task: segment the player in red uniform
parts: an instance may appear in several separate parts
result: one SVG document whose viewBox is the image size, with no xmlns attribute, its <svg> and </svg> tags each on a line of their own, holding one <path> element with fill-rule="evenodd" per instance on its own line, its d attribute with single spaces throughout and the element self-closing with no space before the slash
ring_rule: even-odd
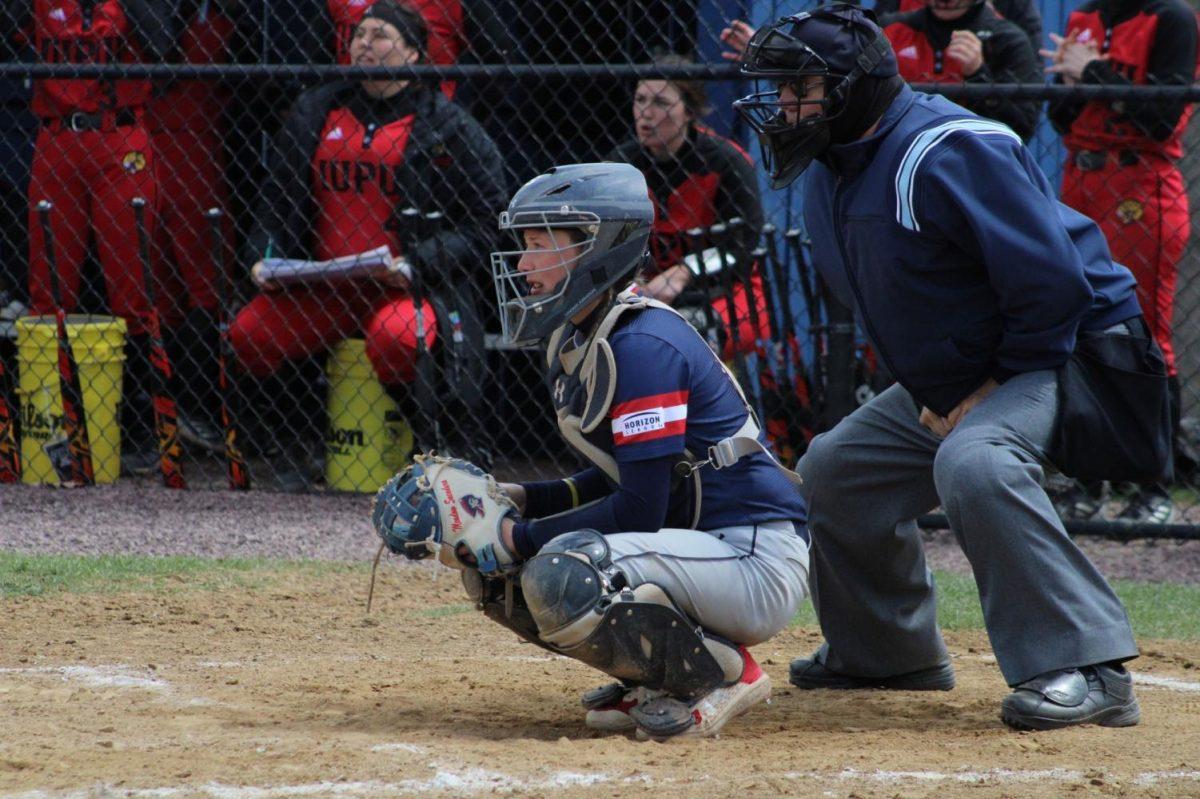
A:
<svg viewBox="0 0 1200 799">
<path fill-rule="evenodd" d="M 656 211 L 651 242 L 653 273 L 647 276 L 646 292 L 656 299 L 672 305 L 695 277 L 682 260 L 694 250 L 687 232 L 696 228 L 707 229 L 715 223 L 740 218 L 745 222 L 728 249 L 748 253 L 757 243 L 764 220 L 752 158 L 740 146 L 697 122 L 707 111 L 703 84 L 697 81 L 647 80 L 638 83 L 633 100 L 634 138 L 616 147 L 607 160 L 634 164 L 645 176 Z M 744 287 L 738 282 L 733 288 L 734 306 L 739 322 L 737 342 L 743 352 L 752 351 L 756 340 L 769 339 L 760 277 L 756 273 L 753 279 L 759 310 L 760 331 L 753 331 Z M 724 321 L 727 358 L 731 356 L 727 299 L 721 296 L 711 304 Z M 689 63 L 675 55 L 658 60 L 657 64 L 674 65 Z"/>
<path fill-rule="evenodd" d="M 160 279 L 165 288 L 157 298 L 165 327 L 175 331 L 178 345 L 173 364 L 180 377 L 178 389 L 180 436 L 191 444 L 213 451 L 223 451 L 224 438 L 215 415 L 220 406 L 216 393 L 216 372 L 218 280 L 225 277 L 215 274 L 210 233 L 203 214 L 209 208 L 226 206 L 223 123 L 228 91 L 215 81 L 173 80 L 158 88 L 146 111 L 157 159 L 159 186 L 159 231 L 157 253 L 175 268 L 164 269 Z M 168 59 L 191 64 L 226 63 L 231 61 L 231 43 L 237 11 L 235 0 L 187 0 L 181 10 L 181 33 Z"/>
<path fill-rule="evenodd" d="M 151 96 L 150 81 L 128 79 L 48 79 L 35 81 L 32 107 L 41 124 L 35 147 L 29 191 L 30 289 L 32 311 L 43 314 L 53 312 L 45 245 L 35 208 L 44 199 L 55 204 L 51 221 L 63 302 L 68 311 L 75 307 L 89 240 L 94 241 L 105 282 L 110 312 L 125 319 L 128 327 L 127 381 L 125 410 L 126 450 L 148 450 L 155 444 L 150 426 L 148 305 L 137 246 L 137 235 L 130 200 L 142 196 L 155 208 L 158 190 L 154 152 L 145 122 L 145 107 Z M 171 3 L 146 0 L 34 0 L 24 3 L 8 1 L 8 15 L 27 30 L 42 63 L 132 63 L 161 60 L 171 45 L 174 15 Z M 153 229 L 154 215 L 149 214 L 148 223 Z"/>
<path fill-rule="evenodd" d="M 496 147 L 475 120 L 428 85 L 399 80 L 324 85 L 301 95 L 277 139 L 250 246 L 249 262 L 268 255 L 321 259 L 349 255 L 384 245 L 408 262 L 420 286 L 434 294 L 461 298 L 456 309 L 463 315 L 473 308 L 470 276 L 486 279 L 486 254 L 494 242 L 494 210 L 503 206 L 506 190 Z M 287 415 L 285 437 L 310 426 L 299 393 L 308 389 L 289 378 L 291 364 L 322 352 L 347 336 L 362 335 L 377 376 L 406 410 L 421 446 L 429 446 L 431 418 L 414 410 L 408 384 L 414 380 L 418 354 L 417 325 L 424 323 L 424 346 L 433 347 L 439 338 L 433 304 L 426 300 L 419 311 L 405 279 L 390 285 L 362 281 L 267 290 L 252 300 L 233 321 L 231 339 L 241 365 L 251 376 L 275 382 L 264 393 Z M 350 46 L 355 64 L 396 66 L 419 62 L 427 41 L 421 15 L 395 0 L 380 0 L 367 11 Z M 302 441 L 287 452 L 278 472 L 286 488 L 303 489 L 312 470 L 305 457 L 314 441 Z M 449 223 L 438 229 L 401 214 L 407 208 L 441 212 Z"/>
<path fill-rule="evenodd" d="M 989 8 L 1002 18 L 1011 21 L 1024 31 L 1035 50 L 1041 47 L 1042 23 L 1037 4 L 1030 0 L 992 0 L 988 4 Z M 874 6 L 874 11 L 880 19 L 881 26 L 885 26 L 895 19 L 894 15 L 906 13 L 919 10 L 926 5 L 927 0 L 877 0 Z M 940 5 L 947 7 L 954 5 L 954 0 L 941 0 Z"/>
<path fill-rule="evenodd" d="M 448 65 L 455 63 L 463 49 L 465 42 L 463 11 L 459 0 L 405 0 L 408 4 L 424 18 L 428 29 L 428 49 L 425 57 L 429 64 Z M 371 0 L 326 0 L 328 11 L 335 28 L 334 50 L 337 64 L 351 64 L 351 43 L 358 24 L 371 4 Z M 441 88 L 448 98 L 453 98 L 455 89 L 454 81 L 444 81 Z"/>
<path fill-rule="evenodd" d="M 1147 323 L 1165 355 L 1172 384 L 1176 422 L 1179 414 L 1179 387 L 1171 334 L 1177 267 L 1190 233 L 1188 199 L 1177 161 L 1182 155 L 1181 137 L 1194 107 L 1181 100 L 1150 99 L 1082 102 L 1070 100 L 1051 102 L 1047 114 L 1069 150 L 1062 185 L 1062 201 L 1093 218 L 1104 232 L 1115 260 L 1130 268 L 1138 282 L 1139 298 Z M 1197 18 L 1183 0 L 1091 0 L 1068 17 L 1066 37 L 1052 36 L 1057 49 L 1042 52 L 1054 61 L 1047 70 L 1065 84 L 1148 85 L 1191 85 L 1197 71 Z M 1173 506 L 1163 486 L 1144 486 L 1121 514 L 1123 518 L 1160 523 L 1168 521 Z M 1073 517 L 1091 517 L 1100 507 L 1093 489 L 1091 497 L 1077 496 L 1067 511 Z"/>
<path fill-rule="evenodd" d="M 1004 19 L 984 0 L 928 0 L 916 9 L 900 13 L 881 24 L 896 55 L 901 77 L 912 83 L 1038 83 L 1043 79 L 1035 51 L 1024 32 L 1015 24 Z M 960 104 L 979 114 L 1005 123 L 1027 141 L 1033 136 L 1040 110 L 1041 101 L 990 97 L 978 100 L 960 100 Z"/>
</svg>

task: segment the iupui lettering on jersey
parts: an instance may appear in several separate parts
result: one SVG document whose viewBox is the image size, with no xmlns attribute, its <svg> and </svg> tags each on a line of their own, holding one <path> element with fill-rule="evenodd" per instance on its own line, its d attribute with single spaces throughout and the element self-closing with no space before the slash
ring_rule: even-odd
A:
<svg viewBox="0 0 1200 799">
<path fill-rule="evenodd" d="M 678 391 L 636 399 L 615 405 L 612 412 L 612 428 L 614 445 L 619 446 L 685 434 L 686 428 L 688 391 Z"/>
<path fill-rule="evenodd" d="M 33 0 L 34 43 L 41 60 L 46 63 L 106 64 L 139 62 L 141 58 L 131 36 L 132 27 L 118 0 L 96 0 L 87 4 L 87 14 L 79 0 Z M 34 114 L 44 117 L 59 117 L 75 111 L 95 112 L 101 108 L 128 107 L 144 104 L 150 97 L 151 83 L 144 80 L 103 81 L 96 79 L 45 79 L 36 82 L 33 103 Z"/>
<path fill-rule="evenodd" d="M 391 223 L 404 191 L 403 181 L 398 176 L 405 160 L 405 151 L 415 118 L 411 114 L 384 126 L 364 126 L 348 108 L 334 108 L 328 115 L 312 162 L 314 197 L 320 209 L 316 226 L 316 249 L 318 258 L 325 259 L 369 250 L 386 244 L 393 253 L 403 253 L 402 243 Z"/>
</svg>

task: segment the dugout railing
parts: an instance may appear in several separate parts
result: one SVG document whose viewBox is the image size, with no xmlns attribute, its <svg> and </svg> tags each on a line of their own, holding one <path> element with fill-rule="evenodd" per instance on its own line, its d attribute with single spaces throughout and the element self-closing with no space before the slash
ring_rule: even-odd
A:
<svg viewBox="0 0 1200 799">
<path fill-rule="evenodd" d="M 483 234 L 464 258 L 447 254 L 445 236 L 462 222 L 451 213 L 460 197 L 438 197 L 436 187 L 422 186 L 431 201 L 420 209 L 420 225 L 395 236 L 416 251 L 428 240 L 422 268 L 446 273 L 429 286 L 430 318 L 409 320 L 433 331 L 432 343 L 412 348 L 406 393 L 376 389 L 361 412 L 370 424 L 336 428 L 328 421 L 334 401 L 342 420 L 355 400 L 343 393 L 361 384 L 351 363 L 332 386 L 326 335 L 285 382 L 240 375 L 236 351 L 226 351 L 226 391 L 219 388 L 219 302 L 189 320 L 196 291 L 180 279 L 181 253 L 172 250 L 172 235 L 150 235 L 145 258 L 132 235 L 125 263 L 149 263 L 159 290 L 165 352 L 174 369 L 166 390 L 186 424 L 201 423 L 180 444 L 181 467 L 190 488 L 220 489 L 228 477 L 220 399 L 230 396 L 252 485 L 259 490 L 290 488 L 276 473 L 299 465 L 305 490 L 370 490 L 370 470 L 331 480 L 329 461 L 366 446 L 369 435 L 384 436 L 393 448 L 410 446 L 404 429 L 426 424 L 420 435 L 451 451 L 485 460 L 506 477 L 563 474 L 577 464 L 553 432 L 536 352 L 515 352 L 500 346 L 484 247 L 499 240 Z M 496 142 L 507 192 L 555 161 L 604 159 L 629 138 L 630 106 L 639 80 L 697 81 L 733 96 L 745 90 L 732 64 L 644 63 L 640 63 L 464 64 L 402 68 L 368 68 L 313 64 L 44 64 L 22 59 L 0 64 L 0 81 L 121 80 L 176 87 L 206 86 L 221 95 L 217 143 L 217 204 L 223 212 L 215 258 L 203 217 L 185 220 L 192 240 L 223 270 L 209 276 L 228 285 L 229 323 L 261 292 L 249 279 L 250 247 L 261 232 L 263 194 L 279 187 L 270 173 L 288 112 L 301 90 L 342 80 L 411 79 L 433 86 L 454 82 L 456 100 Z M 731 279 L 701 275 L 680 295 L 698 325 L 733 362 L 763 416 L 775 421 L 772 437 L 789 458 L 801 453 L 806 438 L 888 383 L 864 341 L 825 294 L 807 257 L 797 191 L 775 194 L 757 188 L 760 199 L 758 219 L 737 217 L 753 234 L 726 242 Z M 1200 365 L 1196 359 L 1195 237 L 1179 262 L 1174 331 L 1183 401 L 1178 473 L 1170 489 L 1174 508 L 1168 525 L 1113 520 L 1128 488 L 1107 487 L 1105 508 L 1094 519 L 1069 519 L 1072 533 L 1117 537 L 1197 538 L 1200 513 L 1195 459 L 1200 451 Z M 52 335 L 18 349 L 16 321 L 5 319 L 3 386 L 12 412 L 13 436 L 27 465 L 44 457 L 49 466 L 28 482 L 54 482 L 61 476 L 65 420 L 50 396 L 58 393 Z M 161 459 L 154 457 L 153 402 L 136 407 L 138 396 L 157 393 L 145 369 L 132 384 L 127 368 L 114 383 L 96 363 L 96 349 L 81 338 L 80 374 L 122 393 L 111 405 L 108 426 L 93 431 L 93 449 L 127 456 L 132 441 L 152 455 L 119 478 L 161 483 Z M 1200 87 L 998 85 L 916 85 L 963 102 L 974 98 L 1197 101 Z M 70 310 L 113 316 L 111 264 L 103 264 L 104 227 L 122 223 L 96 214 L 111 192 L 99 181 L 75 196 L 91 209 Z M 45 260 L 33 191 L 4 197 L 5 301 L 29 305 L 29 255 Z M 1042 113 L 1031 149 L 1057 186 L 1062 148 Z M 757 148 L 727 109 L 716 109 L 709 121 L 756 159 Z M 20 97 L 0 108 L 9 148 L 19 135 Z M 1179 166 L 1188 188 L 1200 186 L 1188 132 Z M 722 301 L 733 295 L 737 330 L 745 330 L 737 352 L 722 316 Z M 718 249 L 708 229 L 694 251 L 684 235 L 681 256 Z M 95 120 L 97 139 L 122 128 L 114 118 Z M 584 142 L 566 127 L 604 129 L 598 141 Z M 25 113 L 26 134 L 35 138 L 49 123 Z M 147 170 L 131 143 L 125 174 Z M 454 280 L 473 286 L 465 298 L 446 288 Z M 368 314 L 343 326 L 358 336 Z M 125 347 L 120 364 L 148 354 Z M 381 371 L 369 353 L 355 362 Z M 52 214 L 79 215 L 60 201 Z M 371 452 L 369 467 L 392 456 Z M 99 400 L 85 387 L 84 408 Z M 300 319 L 292 332 L 302 338 L 306 325 Z M 275 254 L 316 258 L 314 251 Z M 755 325 L 751 310 L 766 317 Z M 937 515 L 922 522 L 937 527 Z"/>
</svg>

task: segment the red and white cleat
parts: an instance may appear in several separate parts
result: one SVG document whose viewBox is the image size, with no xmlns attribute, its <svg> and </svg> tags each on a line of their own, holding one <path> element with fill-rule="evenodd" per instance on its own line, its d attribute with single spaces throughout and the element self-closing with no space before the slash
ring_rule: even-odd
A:
<svg viewBox="0 0 1200 799">
<path fill-rule="evenodd" d="M 662 696 L 641 702 L 630 709 L 630 716 L 637 724 L 637 739 L 642 740 L 665 740 L 682 737 L 709 737 L 718 734 L 728 722 L 747 712 L 755 705 L 769 700 L 771 692 L 771 680 L 743 646 L 738 648 L 745 661 L 742 677 L 734 684 L 717 688 L 706 695 L 689 703 L 667 696 Z"/>
<path fill-rule="evenodd" d="M 663 692 L 650 690 L 639 686 L 630 687 L 620 683 L 613 683 L 591 690 L 584 694 L 582 702 L 587 711 L 584 724 L 590 729 L 608 732 L 620 732 L 633 730 L 637 724 L 630 715 L 630 710 L 641 702 L 663 695 Z"/>
</svg>

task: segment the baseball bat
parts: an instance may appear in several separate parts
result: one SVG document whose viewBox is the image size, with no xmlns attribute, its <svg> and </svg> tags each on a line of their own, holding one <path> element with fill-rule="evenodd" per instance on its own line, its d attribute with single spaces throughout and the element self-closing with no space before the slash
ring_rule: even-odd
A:
<svg viewBox="0 0 1200 799">
<path fill-rule="evenodd" d="M 710 240 L 717 249 L 723 266 L 720 273 L 721 290 L 725 297 L 728 322 L 729 338 L 736 375 L 745 391 L 752 392 L 746 360 L 740 345 L 740 324 L 734 299 L 732 272 L 737 266 L 730 267 L 726 246 L 727 224 L 717 223 L 709 227 Z"/>
<path fill-rule="evenodd" d="M 799 281 L 809 321 L 809 335 L 813 343 L 812 389 L 814 393 L 814 403 L 820 413 L 824 410 L 826 403 L 826 387 L 825 360 L 827 356 L 826 328 L 821 320 L 821 311 L 817 291 L 810 282 L 809 273 L 810 269 L 801 247 L 801 233 L 799 229 L 793 228 L 784 232 L 784 240 L 791 251 L 796 262 L 797 277 Z"/>
<path fill-rule="evenodd" d="M 747 389 L 754 403 L 763 424 L 767 423 L 765 396 L 768 392 L 768 383 L 774 386 L 774 377 L 768 354 L 761 338 L 761 320 L 752 282 L 752 257 L 748 259 L 747 254 L 742 246 L 745 223 L 741 217 L 733 217 L 727 223 L 727 243 L 732 245 L 732 253 L 735 261 L 732 266 L 731 283 L 735 285 L 740 284 L 746 298 L 748 318 L 752 328 L 752 345 L 758 360 L 758 381 L 760 390 L 756 391 L 749 385 Z M 753 380 L 754 375 L 750 374 L 747 367 L 747 376 Z"/>
<path fill-rule="evenodd" d="M 452 353 L 451 362 L 451 384 L 455 386 L 462 386 L 462 365 L 464 360 L 462 352 L 464 338 L 461 329 L 461 322 L 455 322 L 461 317 L 457 308 L 449 310 L 456 317 L 450 320 L 450 326 L 453 331 L 450 342 L 443 342 L 444 345 L 448 345 Z M 439 232 L 445 221 L 444 213 L 435 210 L 424 214 L 430 235 L 436 237 L 436 248 L 438 268 L 444 280 L 449 280 L 448 267 L 444 247 Z"/>
<path fill-rule="evenodd" d="M 410 278 L 409 291 L 414 304 L 416 343 L 417 348 L 416 369 L 413 390 L 418 413 L 425 417 L 420 427 L 428 426 L 428 433 L 435 439 L 431 442 L 418 442 L 425 451 L 441 449 L 443 441 L 436 393 L 436 365 L 426 343 L 427 326 L 424 307 L 426 298 L 425 288 L 419 275 Z M 404 228 L 408 235 L 404 245 L 406 252 L 415 249 L 419 241 L 427 235 L 427 217 L 416 207 L 407 207 L 400 212 L 405 223 Z"/>
<path fill-rule="evenodd" d="M 156 305 L 155 282 L 149 251 L 149 243 L 145 220 L 146 199 L 136 196 L 130 201 L 134 213 L 139 255 L 143 272 L 143 287 L 149 306 L 150 361 L 152 378 L 151 393 L 155 427 L 160 459 L 160 468 L 164 486 L 176 489 L 187 488 L 182 468 L 182 446 L 179 440 L 177 410 L 171 388 L 172 367 L 163 341 L 160 316 Z"/>
<path fill-rule="evenodd" d="M 767 265 L 772 279 L 777 287 L 783 330 L 779 332 L 779 337 L 788 355 L 787 361 L 791 366 L 794 376 L 794 391 L 802 406 L 810 408 L 814 406 L 820 407 L 821 401 L 820 389 L 817 373 L 810 375 L 805 365 L 796 331 L 796 325 L 791 303 L 791 283 L 787 266 L 780 260 L 775 236 L 777 228 L 771 223 L 767 223 L 762 230 L 767 251 Z"/>
<path fill-rule="evenodd" d="M 719 329 L 711 302 L 710 281 L 705 263 L 704 252 L 704 228 L 696 227 L 686 231 L 692 252 L 697 262 L 699 273 L 696 278 L 698 287 L 702 295 L 702 310 L 706 327 L 705 338 L 715 353 L 720 354 L 719 335 Z"/>
<path fill-rule="evenodd" d="M 10 381 L 3 362 L 4 357 L 0 356 L 0 483 L 17 483 L 20 478 L 20 456 L 15 434 L 15 425 L 16 413 L 10 401 Z"/>
<path fill-rule="evenodd" d="M 250 476 L 245 458 L 238 445 L 239 431 L 237 409 L 237 399 L 233 391 L 229 371 L 235 358 L 229 336 L 231 317 L 229 301 L 229 279 L 224 263 L 224 237 L 222 231 L 222 210 L 214 207 L 204 213 L 210 225 L 213 240 L 212 257 L 214 268 L 214 278 L 217 282 L 219 311 L 218 388 L 221 404 L 221 419 L 225 437 L 225 453 L 228 483 L 231 490 L 248 490 L 251 486 Z"/>
<path fill-rule="evenodd" d="M 90 486 L 94 484 L 93 465 L 77 364 L 68 336 L 65 310 L 59 288 L 56 257 L 50 219 L 53 204 L 43 199 L 37 206 L 42 228 L 52 301 L 55 307 L 58 365 L 63 411 L 63 424 L 66 435 L 66 451 L 69 463 L 65 469 L 57 469 L 61 485 Z"/>
</svg>

